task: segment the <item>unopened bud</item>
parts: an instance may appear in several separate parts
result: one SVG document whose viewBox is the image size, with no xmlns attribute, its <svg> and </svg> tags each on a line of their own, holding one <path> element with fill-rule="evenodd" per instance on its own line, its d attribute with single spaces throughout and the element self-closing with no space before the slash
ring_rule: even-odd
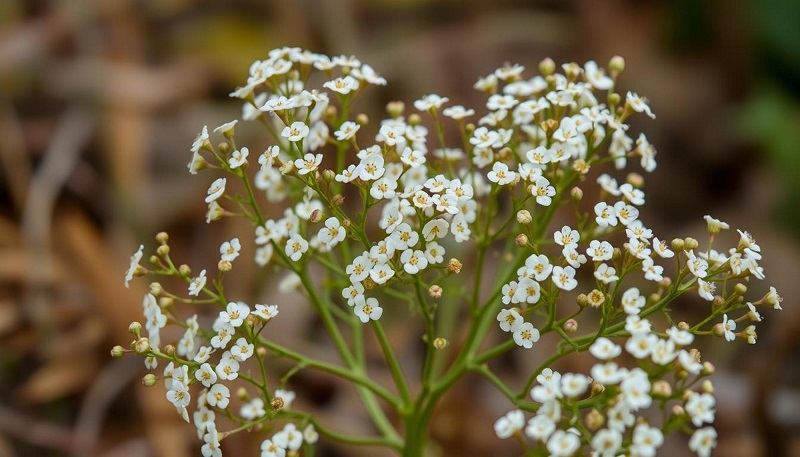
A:
<svg viewBox="0 0 800 457">
<path fill-rule="evenodd" d="M 649 295 L 648 298 L 649 303 L 656 303 L 661 300 L 662 296 L 661 294 L 657 293 L 653 293 Z"/>
<path fill-rule="evenodd" d="M 688 237 L 684 239 L 684 249 L 688 251 L 691 250 L 696 249 L 699 245 L 699 241 L 691 237 Z"/>
<path fill-rule="evenodd" d="M 239 387 L 236 391 L 236 396 L 239 400 L 246 401 L 248 398 L 248 394 L 247 389 L 243 387 Z"/>
<path fill-rule="evenodd" d="M 610 60 L 608 66 L 610 71 L 614 73 L 619 73 L 623 71 L 625 67 L 625 61 L 623 57 L 619 56 L 613 56 Z"/>
<path fill-rule="evenodd" d="M 323 218 L 324 217 L 324 213 L 319 209 L 314 209 L 311 214 L 308 220 L 312 223 L 316 223 L 320 222 Z"/>
<path fill-rule="evenodd" d="M 142 324 L 138 321 L 134 321 L 129 324 L 129 326 L 128 331 L 133 335 L 138 338 L 140 337 L 141 332 L 142 328 Z"/>
<path fill-rule="evenodd" d="M 542 75 L 546 77 L 552 75 L 555 71 L 555 62 L 549 57 L 542 60 L 539 64 L 539 70 Z"/>
<path fill-rule="evenodd" d="M 439 299 L 442 295 L 443 289 L 438 285 L 434 284 L 429 287 L 429 293 L 430 297 Z"/>
<path fill-rule="evenodd" d="M 402 101 L 394 101 L 387 103 L 386 108 L 387 112 L 391 118 L 398 118 L 402 116 L 404 112 L 405 106 Z"/>
<path fill-rule="evenodd" d="M 500 161 L 506 161 L 510 159 L 513 155 L 513 150 L 506 146 L 506 147 L 501 148 L 495 155 L 496 159 Z"/>
<path fill-rule="evenodd" d="M 573 187 L 570 192 L 570 197 L 571 197 L 573 201 L 578 202 L 582 200 L 584 194 L 581 188 L 577 187 Z"/>
<path fill-rule="evenodd" d="M 657 380 L 652 384 L 651 393 L 654 397 L 665 399 L 672 397 L 672 388 L 668 381 L 662 380 Z"/>
<path fill-rule="evenodd" d="M 458 259 L 454 258 L 453 258 L 449 260 L 447 268 L 452 273 L 458 274 L 461 270 L 463 266 L 463 265 Z"/>
<path fill-rule="evenodd" d="M 635 188 L 642 188 L 644 185 L 644 177 L 638 173 L 630 172 L 626 177 L 626 182 L 630 184 Z"/>
<path fill-rule="evenodd" d="M 685 414 L 685 409 L 680 405 L 675 404 L 672 408 L 672 414 L 676 416 L 684 416 Z"/>
<path fill-rule="evenodd" d="M 594 396 L 599 394 L 605 391 L 605 389 L 604 385 L 596 381 L 593 381 L 591 385 L 591 396 Z"/>
<path fill-rule="evenodd" d="M 532 221 L 532 217 L 531 213 L 527 210 L 523 209 L 518 211 L 516 215 L 518 223 L 525 225 L 530 224 Z"/>
<path fill-rule="evenodd" d="M 359 113 L 356 117 L 355 122 L 359 125 L 363 126 L 368 124 L 369 122 L 369 118 L 366 114 L 362 113 Z"/>
<path fill-rule="evenodd" d="M 136 353 L 141 354 L 145 354 L 150 350 L 150 346 L 149 339 L 145 337 L 142 337 L 137 339 L 134 343 L 134 349 Z"/>
<path fill-rule="evenodd" d="M 169 255 L 170 249 L 168 245 L 159 245 L 156 250 L 156 254 L 160 257 L 166 257 Z"/>
<path fill-rule="evenodd" d="M 142 380 L 142 384 L 147 387 L 151 387 L 155 385 L 157 380 L 157 378 L 153 373 L 149 373 L 143 377 Z"/>
<path fill-rule="evenodd" d="M 160 307 L 165 309 L 169 308 L 173 305 L 174 301 L 175 300 L 171 297 L 163 296 L 165 297 L 160 297 L 158 301 Z"/>
<path fill-rule="evenodd" d="M 608 100 L 609 104 L 613 107 L 617 106 L 620 102 L 621 98 L 620 94 L 616 93 L 610 93 L 608 96 Z"/>
<path fill-rule="evenodd" d="M 747 291 L 747 287 L 745 284 L 741 283 L 737 283 L 734 287 L 734 293 L 738 295 L 744 295 Z"/>
<path fill-rule="evenodd" d="M 714 392 L 714 387 L 712 382 L 708 379 L 707 379 L 702 382 L 701 386 L 701 390 L 705 393 L 712 394 L 713 396 Z"/>
<path fill-rule="evenodd" d="M 681 239 L 676 238 L 671 241 L 671 246 L 673 250 L 678 251 L 683 251 L 685 246 L 685 242 Z"/>
<path fill-rule="evenodd" d="M 174 345 L 169 344 L 164 347 L 164 351 L 163 352 L 170 357 L 175 356 L 176 352 L 176 349 Z"/>
<path fill-rule="evenodd" d="M 190 276 L 191 274 L 191 269 L 188 265 L 184 264 L 181 264 L 178 269 L 179 273 L 183 276 Z"/>
<path fill-rule="evenodd" d="M 438 350 L 440 350 L 444 348 L 448 345 L 448 341 L 446 339 L 441 337 L 438 337 L 434 339 L 433 344 L 434 348 Z"/>
<path fill-rule="evenodd" d="M 340 194 L 336 194 L 331 200 L 334 206 L 340 206 L 344 203 L 345 199 L 345 197 L 344 196 Z"/>
<path fill-rule="evenodd" d="M 541 127 L 545 133 L 548 138 L 557 130 L 559 125 L 558 121 L 551 119 L 547 119 L 541 123 Z"/>
<path fill-rule="evenodd" d="M 710 362 L 704 362 L 703 364 L 703 368 L 701 373 L 706 376 L 713 374 L 715 371 L 715 366 Z"/>
<path fill-rule="evenodd" d="M 125 354 L 125 349 L 121 346 L 117 345 L 115 346 L 114 346 L 110 352 L 111 356 L 115 358 L 118 358 Z"/>
<path fill-rule="evenodd" d="M 218 144 L 218 151 L 223 155 L 227 155 L 230 149 L 230 145 L 225 142 L 223 142 Z"/>
<path fill-rule="evenodd" d="M 569 333 L 573 333 L 577 332 L 578 328 L 578 322 L 574 319 L 568 319 L 568 320 L 564 322 L 563 327 L 564 330 Z"/>
<path fill-rule="evenodd" d="M 580 293 L 577 297 L 576 301 L 577 301 L 578 306 L 582 308 L 588 305 L 588 298 L 586 294 Z"/>
<path fill-rule="evenodd" d="M 690 326 L 687 322 L 683 321 L 682 321 L 677 324 L 677 328 L 684 331 L 688 331 L 691 327 Z"/>
<path fill-rule="evenodd" d="M 595 408 L 593 408 L 586 414 L 585 421 L 586 425 L 589 430 L 593 432 L 599 430 L 605 423 L 605 418 L 602 413 Z"/>
<path fill-rule="evenodd" d="M 525 234 L 520 234 L 516 236 L 515 241 L 516 245 L 520 247 L 523 247 L 527 245 L 529 240 L 527 235 Z"/>
<path fill-rule="evenodd" d="M 338 113 L 338 109 L 333 105 L 329 105 L 326 109 L 326 116 L 330 118 L 336 118 Z"/>
<path fill-rule="evenodd" d="M 660 287 L 664 289 L 665 289 L 671 286 L 672 282 L 671 278 L 666 276 L 662 278 L 662 279 L 659 283 Z"/>
<path fill-rule="evenodd" d="M 256 354 L 257 354 L 259 358 L 264 358 L 267 354 L 267 350 L 265 347 L 259 346 L 256 350 Z"/>
<path fill-rule="evenodd" d="M 336 174 L 333 170 L 327 169 L 322 172 L 322 178 L 326 181 L 334 181 L 335 179 Z"/>
<path fill-rule="evenodd" d="M 157 255 L 152 255 L 148 258 L 151 264 L 158 265 L 160 264 L 160 260 Z M 135 277 L 137 272 L 138 273 L 140 269 L 138 265 L 135 271 L 134 275 Z"/>
<path fill-rule="evenodd" d="M 150 284 L 149 291 L 154 297 L 157 297 L 162 293 L 163 289 L 160 283 L 156 282 L 154 282 Z"/>
<path fill-rule="evenodd" d="M 222 273 L 229 272 L 232 268 L 232 264 L 231 262 L 227 260 L 221 259 L 218 263 L 218 270 Z"/>
<path fill-rule="evenodd" d="M 409 126 L 415 127 L 416 126 L 420 125 L 421 121 L 421 118 L 419 114 L 415 113 L 412 113 L 414 114 L 409 115 L 407 121 Z"/>
<path fill-rule="evenodd" d="M 167 244 L 169 237 L 167 233 L 162 231 L 157 234 L 155 238 L 158 243 L 164 245 L 162 244 Z"/>
</svg>

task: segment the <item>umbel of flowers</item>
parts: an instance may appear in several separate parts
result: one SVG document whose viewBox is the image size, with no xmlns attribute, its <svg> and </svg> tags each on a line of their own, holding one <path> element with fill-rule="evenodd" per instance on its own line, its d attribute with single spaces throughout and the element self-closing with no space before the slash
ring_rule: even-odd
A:
<svg viewBox="0 0 800 457">
<path fill-rule="evenodd" d="M 353 57 L 331 57 L 295 48 L 283 48 L 252 64 L 246 84 L 230 95 L 244 102 L 241 117 L 209 131 L 204 127 L 192 146 L 188 172 L 208 181 L 206 223 L 239 216 L 253 223 L 254 252 L 244 252 L 238 238 L 221 241 L 218 264 L 192 267 L 172 260 L 167 234 L 158 234 L 154 253 L 143 263 L 143 246 L 133 255 L 124 283 L 141 275 L 155 278 L 143 300 L 145 324 L 133 323 L 130 350 L 117 345 L 111 354 L 139 353 L 152 373 L 143 378 L 148 386 L 161 381 L 178 414 L 196 427 L 204 456 L 221 456 L 226 436 L 247 430 L 262 437 L 261 457 L 308 455 L 318 437 L 355 446 L 384 446 L 406 456 L 427 455 L 429 426 L 440 397 L 465 375 L 484 377 L 507 398 L 510 411 L 494 423 L 498 439 L 515 438 L 525 455 L 654 456 L 669 433 L 686 435 L 690 451 L 707 457 L 716 445 L 713 368 L 693 346 L 697 337 L 753 344 L 763 308 L 780 308 L 781 298 L 773 288 L 758 287 L 760 298 L 747 300 L 749 279 L 763 279 L 760 247 L 746 231 L 726 239 L 734 243 L 720 248 L 713 242 L 729 225 L 707 215 L 708 240 L 659 238 L 638 216 L 646 198 L 640 173 L 656 170 L 656 152 L 643 133 L 632 133 L 625 121 L 635 114 L 656 118 L 643 97 L 616 89 L 625 61 L 615 56 L 605 70 L 593 62 L 557 66 L 547 58 L 539 64 L 539 75 L 525 75 L 521 65 L 505 65 L 474 83 L 487 97 L 485 107 L 470 109 L 431 93 L 414 102 L 411 114 L 400 101 L 387 105 L 388 118 L 377 123 L 351 111 L 353 100 L 370 86 L 387 84 L 370 66 Z M 224 293 L 225 277 L 239 261 L 285 273 L 282 288 L 302 291 L 318 316 L 341 360 L 332 364 L 273 341 L 270 329 L 283 304 L 251 304 Z M 303 370 L 319 370 L 352 383 L 374 428 L 372 435 L 352 436 L 293 405 L 292 376 Z M 425 349 L 419 370 L 402 366 L 383 326 L 414 318 Z M 524 379 L 501 379 L 492 368 L 493 359 L 511 350 L 527 350 L 541 364 Z M 685 321 L 671 314 L 672 304 L 688 293 L 709 302 L 701 320 Z M 239 121 L 264 128 L 271 145 L 260 153 L 236 142 Z M 364 358 L 366 338 L 378 340 L 390 378 L 370 376 Z M 558 373 L 557 361 L 573 354 L 593 360 L 585 373 Z M 183 329 L 182 338 L 166 340 L 160 333 L 168 324 Z M 278 357 L 289 361 L 289 371 L 278 372 L 265 360 Z M 538 340 L 551 339 L 554 351 L 539 350 Z M 393 379 L 390 386 L 373 379 Z"/>
</svg>

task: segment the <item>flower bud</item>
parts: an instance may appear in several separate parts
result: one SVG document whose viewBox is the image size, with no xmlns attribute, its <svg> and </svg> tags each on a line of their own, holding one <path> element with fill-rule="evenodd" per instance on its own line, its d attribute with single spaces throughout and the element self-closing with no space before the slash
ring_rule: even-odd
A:
<svg viewBox="0 0 800 457">
<path fill-rule="evenodd" d="M 608 96 L 608 100 L 609 104 L 613 107 L 617 106 L 620 102 L 621 98 L 620 94 L 616 93 L 610 93 Z"/>
<path fill-rule="evenodd" d="M 430 297 L 438 299 L 442 296 L 443 288 L 438 285 L 434 284 L 429 287 L 429 293 Z"/>
<path fill-rule="evenodd" d="M 622 255 L 622 250 L 618 247 L 614 247 L 612 250 L 612 260 L 616 260 L 620 258 Z"/>
<path fill-rule="evenodd" d="M 578 78 L 582 72 L 582 68 L 578 64 L 574 62 L 567 63 L 563 67 L 565 76 L 570 80 L 574 80 Z"/>
<path fill-rule="evenodd" d="M 259 346 L 255 351 L 259 358 L 263 358 L 266 357 L 267 353 L 267 349 L 265 347 Z"/>
<path fill-rule="evenodd" d="M 344 203 L 345 199 L 344 195 L 339 194 L 335 194 L 337 195 L 334 195 L 331 201 L 334 206 L 340 206 Z"/>
<path fill-rule="evenodd" d="M 438 337 L 434 339 L 433 344 L 434 348 L 438 350 L 440 350 L 444 348 L 448 345 L 448 341 L 446 339 L 441 337 Z"/>
<path fill-rule="evenodd" d="M 554 132 L 558 129 L 559 124 L 557 120 L 551 119 L 547 119 L 540 124 L 540 125 L 543 130 L 548 138 L 550 138 Z"/>
<path fill-rule="evenodd" d="M 463 265 L 459 260 L 455 258 L 451 258 L 448 263 L 447 267 L 449 272 L 457 274 L 460 273 L 461 269 L 462 269 Z"/>
<path fill-rule="evenodd" d="M 593 408 L 585 415 L 585 422 L 588 429 L 593 432 L 599 430 L 605 423 L 605 418 L 602 413 L 595 408 Z"/>
<path fill-rule="evenodd" d="M 287 175 L 291 173 L 294 169 L 294 165 L 293 161 L 289 160 L 288 160 L 281 164 L 279 170 L 282 175 Z"/>
<path fill-rule="evenodd" d="M 573 333 L 577 332 L 578 328 L 578 322 L 574 319 L 568 319 L 568 320 L 564 322 L 563 327 L 564 330 L 569 333 Z"/>
<path fill-rule="evenodd" d="M 160 297 L 158 301 L 161 308 L 168 308 L 172 306 L 175 300 L 171 297 Z"/>
<path fill-rule="evenodd" d="M 117 345 L 115 346 L 114 346 L 110 352 L 111 356 L 115 358 L 118 358 L 125 354 L 125 349 L 121 346 Z"/>
<path fill-rule="evenodd" d="M 332 119 L 336 118 L 338 114 L 338 109 L 333 105 L 329 105 L 326 109 L 326 113 L 325 111 L 326 116 Z"/>
<path fill-rule="evenodd" d="M 236 397 L 240 400 L 245 401 L 249 398 L 248 394 L 247 389 L 243 387 L 239 387 L 236 391 Z"/>
<path fill-rule="evenodd" d="M 359 125 L 363 126 L 368 124 L 369 122 L 369 118 L 367 115 L 363 113 L 359 113 L 356 117 L 355 122 Z"/>
<path fill-rule="evenodd" d="M 677 328 L 681 330 L 687 331 L 691 328 L 689 324 L 687 322 L 683 321 L 682 321 L 677 324 Z"/>
<path fill-rule="evenodd" d="M 735 294 L 740 296 L 744 295 L 747 291 L 747 287 L 745 284 L 741 283 L 737 283 L 734 287 L 734 292 Z"/>
<path fill-rule="evenodd" d="M 609 70 L 613 73 L 619 73 L 623 71 L 625 67 L 625 61 L 623 57 L 619 56 L 613 56 L 610 60 L 608 66 Z"/>
<path fill-rule="evenodd" d="M 523 209 L 518 211 L 516 216 L 517 218 L 518 223 L 525 225 L 530 224 L 532 221 L 532 217 L 531 213 L 527 210 Z"/>
<path fill-rule="evenodd" d="M 523 247 L 527 245 L 529 240 L 527 235 L 525 234 L 520 234 L 516 236 L 515 241 L 516 245 L 520 247 Z"/>
<path fill-rule="evenodd" d="M 278 411 L 282 410 L 285 404 L 283 398 L 276 396 L 277 397 L 273 397 L 272 401 L 270 403 L 273 409 L 277 410 Z"/>
<path fill-rule="evenodd" d="M 588 298 L 586 294 L 580 293 L 577 297 L 577 302 L 578 306 L 582 308 L 588 305 Z"/>
<path fill-rule="evenodd" d="M 584 194 L 581 188 L 577 187 L 573 187 L 570 192 L 570 196 L 571 198 L 574 202 L 578 202 L 582 200 Z"/>
<path fill-rule="evenodd" d="M 722 323 L 716 323 L 712 329 L 712 331 L 715 336 L 721 337 L 725 334 L 725 329 Z"/>
<path fill-rule="evenodd" d="M 376 288 L 379 285 L 370 277 L 366 277 L 362 282 L 363 287 L 367 290 L 371 290 Z"/>
<path fill-rule="evenodd" d="M 322 176 L 323 180 L 328 181 L 330 182 L 335 180 L 336 173 L 333 170 L 327 169 L 322 172 Z"/>
<path fill-rule="evenodd" d="M 313 210 L 308 220 L 312 223 L 317 223 L 321 221 L 325 215 L 324 214 L 320 209 L 317 209 Z"/>
<path fill-rule="evenodd" d="M 649 303 L 656 303 L 661 300 L 662 296 L 661 294 L 657 293 L 653 293 L 649 295 L 648 298 Z"/>
<path fill-rule="evenodd" d="M 688 251 L 688 250 L 692 250 L 697 248 L 699 245 L 699 241 L 691 237 L 688 237 L 684 239 L 684 249 Z"/>
<path fill-rule="evenodd" d="M 152 373 L 149 373 L 143 377 L 142 380 L 142 384 L 147 387 L 151 387 L 155 385 L 157 380 L 156 376 Z"/>
<path fill-rule="evenodd" d="M 155 265 L 159 265 L 160 263 L 160 259 L 155 255 L 151 255 L 149 258 L 150 263 Z M 135 277 L 139 272 L 140 274 L 140 266 L 137 265 L 134 275 Z"/>
<path fill-rule="evenodd" d="M 496 160 L 502 161 L 506 161 L 510 160 L 513 155 L 513 149 L 512 151 L 508 146 L 502 148 L 495 154 Z"/>
<path fill-rule="evenodd" d="M 671 398 L 672 394 L 672 388 L 668 381 L 662 380 L 657 380 L 652 384 L 651 393 L 654 397 L 665 399 Z"/>
<path fill-rule="evenodd" d="M 408 122 L 409 127 L 410 126 L 414 127 L 420 125 L 421 121 L 421 118 L 419 114 L 415 113 L 414 113 L 410 115 L 409 114 L 407 122 Z"/>
<path fill-rule="evenodd" d="M 159 246 L 158 246 L 156 250 L 156 254 L 160 257 L 166 257 L 169 255 L 170 249 L 168 245 L 164 244 Z"/>
<path fill-rule="evenodd" d="M 162 293 L 163 289 L 160 283 L 156 282 L 154 282 L 150 284 L 149 291 L 154 297 L 157 297 Z"/>
<path fill-rule="evenodd" d="M 134 321 L 129 324 L 129 326 L 128 331 L 133 335 L 138 338 L 140 337 L 141 332 L 142 328 L 142 324 L 138 321 Z"/>
<path fill-rule="evenodd" d="M 167 233 L 162 231 L 157 234 L 155 238 L 158 243 L 164 245 L 168 243 L 168 241 L 169 237 Z"/>
<path fill-rule="evenodd" d="M 546 77 L 552 75 L 555 71 L 555 62 L 549 57 L 544 59 L 540 62 L 538 67 L 541 74 Z"/>
<path fill-rule="evenodd" d="M 644 177 L 638 173 L 630 172 L 626 177 L 626 182 L 630 184 L 635 188 L 642 188 L 644 185 Z"/>
<path fill-rule="evenodd" d="M 665 289 L 671 286 L 672 282 L 671 278 L 666 276 L 659 282 L 659 286 L 664 289 Z"/>
<path fill-rule="evenodd" d="M 227 143 L 223 142 L 218 144 L 218 150 L 223 156 L 228 154 L 228 153 L 230 149 L 230 145 Z"/>
<path fill-rule="evenodd" d="M 208 210 L 206 214 L 206 222 L 208 223 L 219 220 L 226 215 L 226 211 L 215 201 L 208 204 Z"/>
<path fill-rule="evenodd" d="M 136 353 L 141 354 L 145 354 L 150 350 L 150 346 L 149 339 L 145 337 L 141 337 L 135 341 L 133 347 Z"/>
<path fill-rule="evenodd" d="M 704 362 L 703 364 L 703 368 L 700 374 L 707 375 L 705 376 L 710 375 L 714 373 L 715 371 L 715 366 L 710 362 Z"/>
<path fill-rule="evenodd" d="M 573 170 L 577 172 L 580 175 L 587 175 L 591 167 L 590 167 L 589 163 L 582 159 L 576 159 L 572 165 Z"/>
<path fill-rule="evenodd" d="M 680 405 L 675 404 L 672 408 L 672 414 L 676 416 L 684 416 L 685 414 L 685 409 Z"/>
<path fill-rule="evenodd" d="M 184 264 L 183 264 L 179 266 L 178 271 L 182 276 L 190 276 L 191 274 L 191 269 L 188 265 Z"/>
<path fill-rule="evenodd" d="M 599 394 L 605 391 L 605 389 L 604 385 L 596 381 L 593 381 L 591 385 L 591 396 L 594 396 Z"/>
<path fill-rule="evenodd" d="M 171 357 L 175 356 L 176 350 L 175 346 L 170 344 L 169 344 L 164 347 L 164 351 L 163 352 L 167 355 Z"/>
<path fill-rule="evenodd" d="M 713 396 L 714 392 L 714 387 L 712 382 L 708 379 L 707 379 L 702 382 L 701 386 L 701 390 L 705 393 L 712 394 Z"/>
<path fill-rule="evenodd" d="M 402 101 L 394 101 L 387 103 L 386 108 L 387 112 L 391 118 L 398 118 L 402 116 L 404 112 L 405 106 Z"/>
<path fill-rule="evenodd" d="M 685 246 L 684 240 L 676 238 L 671 241 L 671 246 L 674 251 L 683 251 Z"/>
</svg>

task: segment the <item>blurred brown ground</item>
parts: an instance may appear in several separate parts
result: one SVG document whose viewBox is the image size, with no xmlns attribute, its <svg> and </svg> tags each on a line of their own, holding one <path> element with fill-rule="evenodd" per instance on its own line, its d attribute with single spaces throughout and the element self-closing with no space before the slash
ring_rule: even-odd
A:
<svg viewBox="0 0 800 457">
<path fill-rule="evenodd" d="M 615 54 L 627 60 L 621 86 L 647 96 L 659 118 L 636 123 L 658 149 L 659 170 L 647 180 L 648 205 L 643 218 L 658 234 L 702 237 L 707 212 L 755 235 L 763 249 L 767 280 L 786 298 L 783 314 L 769 313 L 760 327 L 757 346 L 711 344 L 703 353 L 717 364 L 717 423 L 721 442 L 715 456 L 800 456 L 799 315 L 794 297 L 799 297 L 800 171 L 800 12 L 793 1 L 594 1 L 430 0 L 229 1 L 195 0 L 3 0 L 0 4 L 0 371 L 0 456 L 199 456 L 194 430 L 180 421 L 160 388 L 141 388 L 142 363 L 133 357 L 113 360 L 107 355 L 111 346 L 128 342 L 127 323 L 140 318 L 144 280 L 125 290 L 121 281 L 131 253 L 159 230 L 170 231 L 173 252 L 190 263 L 201 263 L 225 235 L 251 233 L 236 222 L 207 227 L 203 222 L 205 183 L 184 173 L 191 142 L 203 124 L 214 126 L 233 118 L 241 107 L 226 94 L 245 80 L 249 64 L 276 46 L 293 45 L 331 54 L 355 54 L 387 78 L 390 86 L 361 102 L 374 120 L 388 100 L 411 101 L 431 91 L 472 107 L 482 102 L 472 82 L 506 62 L 523 63 L 532 73 L 541 59 L 607 62 Z M 495 439 L 490 424 L 506 410 L 487 386 L 467 380 L 457 387 L 484 406 L 466 412 L 459 401 L 444 402 L 433 430 L 447 455 L 515 455 L 516 446 Z M 325 418 L 357 416 L 348 405 L 353 395 L 331 400 L 334 381 L 307 377 L 298 389 Z M 256 272 L 244 262 L 230 289 L 245 294 Z M 224 443 L 227 455 L 242 455 L 258 446 L 238 437 Z M 304 329 L 312 320 L 301 312 L 286 324 L 284 339 Z M 322 446 L 318 455 L 354 455 L 335 447 Z"/>
</svg>

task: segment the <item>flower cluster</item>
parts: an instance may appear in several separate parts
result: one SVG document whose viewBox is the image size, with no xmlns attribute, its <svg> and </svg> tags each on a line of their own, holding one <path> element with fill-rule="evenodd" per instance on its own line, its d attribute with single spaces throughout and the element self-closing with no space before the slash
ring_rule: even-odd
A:
<svg viewBox="0 0 800 457">
<path fill-rule="evenodd" d="M 644 177 L 634 172 L 619 174 L 631 165 L 649 173 L 657 169 L 656 152 L 643 133 L 632 135 L 626 120 L 637 113 L 656 118 L 646 100 L 631 91 L 622 96 L 615 88 L 625 61 L 614 57 L 606 70 L 594 63 L 563 65 L 561 74 L 549 58 L 541 62 L 538 75 L 526 79 L 523 66 L 507 64 L 477 81 L 475 88 L 486 93 L 485 111 L 472 123 L 479 110 L 449 103 L 449 98 L 430 93 L 412 103 L 417 112 L 408 114 L 400 101 L 387 105 L 388 118 L 372 127 L 366 115 L 350 113 L 356 96 L 368 86 L 387 84 L 371 67 L 350 56 L 330 57 L 295 48 L 282 48 L 252 65 L 246 83 L 230 95 L 244 102 L 241 121 L 262 124 L 272 139 L 251 170 L 251 149 L 236 144 L 237 120 L 201 132 L 193 142 L 189 173 L 214 170 L 206 195 L 207 224 L 225 217 L 243 217 L 252 222 L 255 264 L 286 272 L 281 290 L 301 290 L 317 314 L 342 362 L 335 365 L 271 341 L 268 324 L 278 315 L 278 305 L 248 304 L 224 295 L 223 280 L 244 251 L 237 237 L 220 243 L 216 275 L 172 262 L 167 234 L 159 234 L 151 268 L 142 267 L 143 246 L 134 255 L 124 281 L 146 274 L 179 279 L 186 292 L 171 292 L 155 281 L 144 299 L 147 337 L 135 322 L 132 350 L 144 356 L 150 370 L 167 359 L 163 375 L 167 398 L 188 423 L 192 396 L 197 396 L 192 414 L 205 457 L 221 455 L 220 442 L 232 433 L 247 429 L 272 432 L 262 440 L 261 456 L 297 455 L 321 436 L 351 444 L 385 446 L 409 456 L 422 454 L 429 423 L 438 400 L 461 376 L 476 373 L 495 385 L 514 406 L 494 424 L 498 438 L 518 437 L 532 455 L 655 455 L 668 432 L 690 433 L 689 449 L 704 457 L 716 446 L 712 367 L 692 345 L 698 335 L 755 343 L 760 306 L 780 308 L 781 298 L 773 287 L 758 301 L 746 302 L 747 280 L 764 278 L 760 248 L 748 233 L 740 230 L 737 245 L 717 252 L 713 242 L 729 225 L 707 215 L 709 241 L 705 248 L 694 238 L 659 239 L 639 216 L 645 202 Z M 344 435 L 291 405 L 295 394 L 285 388 L 295 373 L 307 369 L 320 370 L 354 383 L 378 435 L 365 437 Z M 411 384 L 383 328 L 404 306 L 410 303 L 426 348 L 419 381 Z M 490 360 L 517 347 L 535 350 L 543 337 L 557 341 L 557 352 L 531 374 L 522 392 L 515 392 L 491 370 Z M 366 376 L 363 326 L 371 329 L 384 355 L 394 391 Z M 672 318 L 669 305 L 690 291 L 709 302 L 708 317 L 692 323 Z M 586 351 L 597 361 L 586 374 L 553 371 L 558 359 Z M 287 373 L 269 373 L 264 360 L 269 354 L 295 363 Z M 169 323 L 184 329 L 181 338 L 163 345 L 160 332 Z M 388 419 L 379 399 L 404 420 L 403 436 Z M 240 427 L 220 433 L 215 418 L 220 414 Z M 177 303 L 193 304 L 203 310 L 185 318 Z M 439 358 L 449 342 L 462 340 L 451 357 Z M 663 420 L 655 423 L 645 409 L 661 408 Z M 310 274 L 311 263 L 322 267 L 322 277 Z M 278 377 L 281 387 L 273 392 L 268 385 Z M 469 328 L 464 338 L 453 328 Z"/>
</svg>

